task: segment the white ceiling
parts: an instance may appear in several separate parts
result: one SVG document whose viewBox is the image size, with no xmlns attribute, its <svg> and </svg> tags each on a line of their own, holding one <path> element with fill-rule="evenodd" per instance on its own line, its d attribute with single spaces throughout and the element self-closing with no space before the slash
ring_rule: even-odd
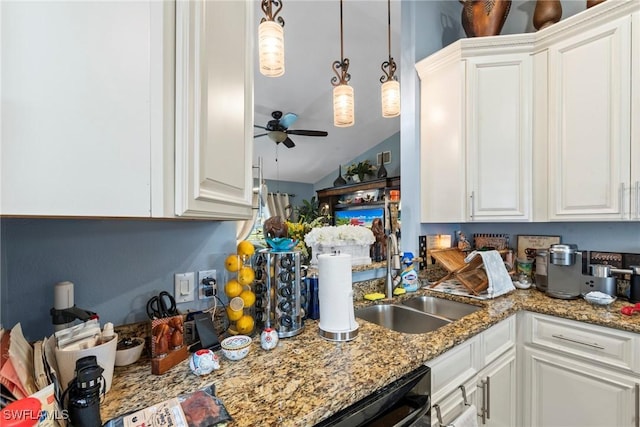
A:
<svg viewBox="0 0 640 427">
<path fill-rule="evenodd" d="M 314 183 L 332 173 L 337 173 L 338 165 L 343 165 L 398 132 L 400 128 L 400 118 L 382 119 L 380 103 L 380 78 L 383 74 L 380 66 L 388 57 L 387 26 L 387 0 L 344 0 L 343 6 L 344 55 L 350 60 L 351 85 L 355 93 L 355 125 L 347 128 L 333 127 L 332 92 L 333 62 L 340 59 L 340 2 L 336 0 L 284 0 L 280 15 L 285 21 L 285 75 L 275 78 L 260 75 L 256 57 L 255 70 L 255 124 L 265 126 L 271 118 L 271 112 L 277 110 L 296 113 L 299 119 L 288 129 L 323 130 L 329 132 L 327 137 L 290 136 L 297 146 L 289 150 L 282 144 L 277 145 L 266 136 L 254 139 L 254 165 L 261 156 L 263 160 L 263 174 L 266 179 L 306 183 Z M 400 75 L 400 0 L 392 0 L 391 5 L 391 54 L 399 67 L 395 75 Z M 256 4 L 256 30 L 263 13 Z M 254 128 L 254 134 L 263 133 L 262 129 Z"/>
</svg>

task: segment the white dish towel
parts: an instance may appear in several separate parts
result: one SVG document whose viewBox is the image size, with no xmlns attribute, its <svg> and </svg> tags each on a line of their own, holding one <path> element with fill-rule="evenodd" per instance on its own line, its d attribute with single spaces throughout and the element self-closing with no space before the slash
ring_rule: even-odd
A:
<svg viewBox="0 0 640 427">
<path fill-rule="evenodd" d="M 478 427 L 477 414 L 477 410 L 475 405 L 469 405 L 462 414 L 451 423 L 450 426 L 455 427 Z"/>
<path fill-rule="evenodd" d="M 465 262 L 469 262 L 476 256 L 481 255 L 489 283 L 487 291 L 489 298 L 494 298 L 516 289 L 507 271 L 502 258 L 499 252 L 495 250 L 490 251 L 473 251 L 465 258 Z"/>
</svg>

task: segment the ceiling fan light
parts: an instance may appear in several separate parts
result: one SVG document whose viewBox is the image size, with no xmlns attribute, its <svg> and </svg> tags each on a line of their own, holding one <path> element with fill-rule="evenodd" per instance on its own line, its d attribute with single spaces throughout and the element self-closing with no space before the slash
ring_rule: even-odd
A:
<svg viewBox="0 0 640 427">
<path fill-rule="evenodd" d="M 333 90 L 333 100 L 334 122 L 334 126 L 339 127 L 347 127 L 351 126 L 355 123 L 354 110 L 354 91 L 352 87 L 342 83 L 341 85 L 335 86 Z"/>
<path fill-rule="evenodd" d="M 273 21 L 266 20 L 259 25 L 258 33 L 259 39 L 259 66 L 261 74 L 270 77 L 278 77 L 283 75 L 285 71 L 284 56 L 284 34 L 283 27 L 279 24 Z"/>
<path fill-rule="evenodd" d="M 288 136 L 286 132 L 280 131 L 269 131 L 268 135 L 274 142 L 279 143 L 280 143 L 286 140 Z"/>
<path fill-rule="evenodd" d="M 383 83 L 381 87 L 382 115 L 385 118 L 390 118 L 400 116 L 400 85 L 398 81 L 394 80 L 390 80 Z"/>
</svg>

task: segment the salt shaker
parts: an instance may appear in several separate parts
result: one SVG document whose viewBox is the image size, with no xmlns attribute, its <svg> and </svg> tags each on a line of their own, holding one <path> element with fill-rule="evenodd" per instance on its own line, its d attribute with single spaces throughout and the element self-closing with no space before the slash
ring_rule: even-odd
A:
<svg viewBox="0 0 640 427">
<path fill-rule="evenodd" d="M 265 350 L 270 350 L 276 347 L 279 341 L 278 332 L 274 329 L 270 327 L 267 327 L 262 331 L 260 339 L 261 343 L 261 347 Z"/>
</svg>

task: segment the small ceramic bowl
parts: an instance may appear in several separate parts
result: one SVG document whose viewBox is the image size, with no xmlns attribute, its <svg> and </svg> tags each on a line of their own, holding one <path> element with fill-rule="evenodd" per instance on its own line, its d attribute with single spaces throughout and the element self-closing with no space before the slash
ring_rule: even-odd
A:
<svg viewBox="0 0 640 427">
<path fill-rule="evenodd" d="M 236 335 L 223 339 L 221 343 L 222 350 L 225 357 L 229 359 L 235 361 L 243 359 L 250 351 L 252 341 L 251 337 L 244 335 Z"/>
<path fill-rule="evenodd" d="M 144 348 L 144 338 L 135 338 L 121 339 L 117 345 L 115 360 L 115 366 L 126 366 L 136 362 L 140 357 Z"/>
<path fill-rule="evenodd" d="M 282 252 L 289 251 L 295 247 L 298 242 L 296 239 L 287 238 L 281 237 L 277 237 L 273 238 L 265 237 L 265 239 L 268 244 L 274 252 Z"/>
</svg>

